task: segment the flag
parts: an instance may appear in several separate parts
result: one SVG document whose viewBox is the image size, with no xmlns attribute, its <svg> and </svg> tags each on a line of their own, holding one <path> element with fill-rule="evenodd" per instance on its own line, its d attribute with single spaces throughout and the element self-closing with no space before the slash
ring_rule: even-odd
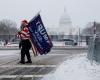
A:
<svg viewBox="0 0 100 80">
<path fill-rule="evenodd" d="M 24 28 L 20 31 L 18 32 L 17 37 L 21 39 L 29 39 L 30 35 L 29 36 L 29 31 L 27 27 Z"/>
<path fill-rule="evenodd" d="M 37 50 L 32 42 L 30 38 L 30 36 L 29 32 L 28 27 L 24 27 L 19 33 L 18 31 L 17 37 L 24 40 L 29 39 L 29 40 L 31 43 L 32 47 L 32 51 L 34 55 L 35 56 L 39 55 L 37 54 Z"/>
<path fill-rule="evenodd" d="M 51 49 L 53 45 L 48 34 L 47 33 L 47 32 L 42 21 L 40 14 L 37 14 L 29 23 L 29 29 L 30 37 L 32 42 L 35 46 L 38 52 L 42 55 L 43 54 L 47 54 Z"/>
</svg>

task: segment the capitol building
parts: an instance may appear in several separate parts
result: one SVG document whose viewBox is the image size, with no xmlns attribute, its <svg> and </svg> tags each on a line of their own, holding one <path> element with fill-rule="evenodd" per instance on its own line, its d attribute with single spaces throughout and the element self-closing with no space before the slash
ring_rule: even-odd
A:
<svg viewBox="0 0 100 80">
<path fill-rule="evenodd" d="M 59 31 L 57 31 L 61 34 L 68 35 L 72 35 L 72 23 L 70 17 L 67 13 L 65 9 L 64 12 L 61 17 L 59 21 L 59 28 L 58 26 L 59 30 L 58 28 Z"/>
<path fill-rule="evenodd" d="M 58 27 L 55 27 L 47 28 L 48 34 L 52 36 L 51 37 L 58 39 L 57 38 L 59 39 L 64 38 L 72 38 L 75 33 L 75 31 L 72 25 L 72 22 L 70 17 L 67 13 L 66 9 L 64 9 L 64 11 L 59 20 L 59 23 Z"/>
</svg>

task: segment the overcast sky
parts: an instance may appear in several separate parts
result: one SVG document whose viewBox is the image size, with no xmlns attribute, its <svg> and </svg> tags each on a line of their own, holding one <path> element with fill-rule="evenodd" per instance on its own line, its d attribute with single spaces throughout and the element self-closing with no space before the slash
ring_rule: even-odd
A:
<svg viewBox="0 0 100 80">
<path fill-rule="evenodd" d="M 66 7 L 68 15 L 70 16 L 73 24 L 73 26 L 74 26 L 78 25 L 76 26 L 84 27 L 84 24 L 85 26 L 88 22 L 95 21 L 93 20 L 100 22 L 100 0 L 0 0 L 0 20 L 5 19 L 9 19 L 14 21 L 19 25 L 21 20 L 25 19 L 29 20 L 34 17 L 35 14 L 39 11 L 41 11 L 41 13 L 40 13 L 42 17 L 44 23 L 46 27 L 58 26 L 59 22 L 59 20 L 64 11 L 64 6 Z"/>
</svg>

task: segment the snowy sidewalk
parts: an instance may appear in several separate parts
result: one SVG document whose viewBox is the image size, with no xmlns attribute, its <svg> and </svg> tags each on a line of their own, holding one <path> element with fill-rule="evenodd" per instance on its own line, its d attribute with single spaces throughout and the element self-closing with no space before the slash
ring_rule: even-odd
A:
<svg viewBox="0 0 100 80">
<path fill-rule="evenodd" d="M 92 66 L 89 60 L 88 62 L 88 59 L 86 57 L 86 53 L 85 55 L 81 54 L 82 55 L 78 55 L 78 56 L 67 60 L 62 63 L 56 70 L 53 74 L 49 74 L 45 76 L 42 80 L 100 80 L 100 65 L 96 65 L 95 62 Z"/>
</svg>

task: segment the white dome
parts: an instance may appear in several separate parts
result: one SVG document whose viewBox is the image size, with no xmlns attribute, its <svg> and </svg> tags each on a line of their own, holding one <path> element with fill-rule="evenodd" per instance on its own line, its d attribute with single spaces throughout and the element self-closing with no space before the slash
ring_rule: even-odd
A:
<svg viewBox="0 0 100 80">
<path fill-rule="evenodd" d="M 72 23 L 70 17 L 67 13 L 65 9 L 64 12 L 61 17 L 59 22 L 59 26 L 60 30 L 59 31 L 60 33 L 64 33 L 66 35 L 70 35 L 72 32 Z"/>
<path fill-rule="evenodd" d="M 71 25 L 72 22 L 71 21 L 70 17 L 65 13 L 61 16 L 59 24 L 62 25 Z"/>
</svg>

